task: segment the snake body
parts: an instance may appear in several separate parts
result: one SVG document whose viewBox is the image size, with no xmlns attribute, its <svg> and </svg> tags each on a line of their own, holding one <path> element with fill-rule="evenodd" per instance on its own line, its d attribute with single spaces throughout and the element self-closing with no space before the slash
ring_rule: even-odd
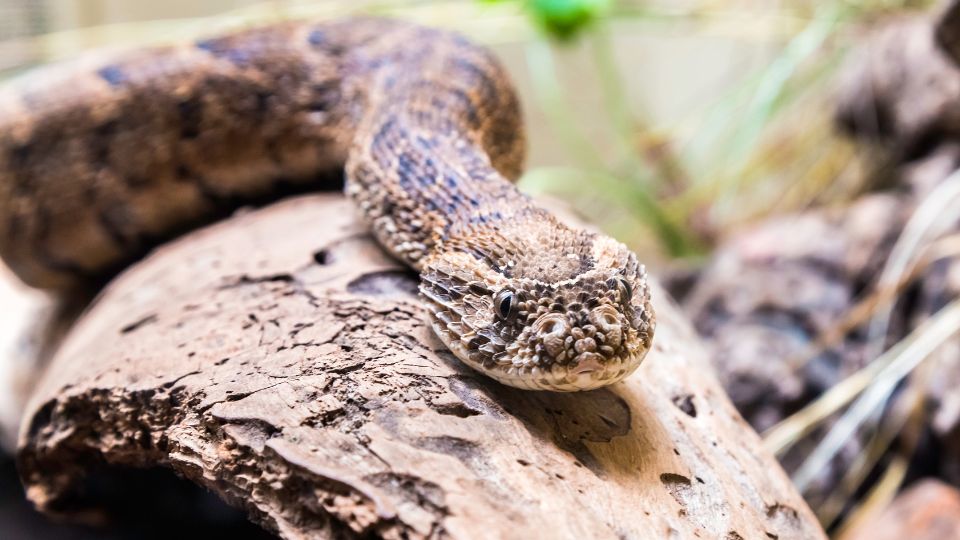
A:
<svg viewBox="0 0 960 540">
<path fill-rule="evenodd" d="M 569 391 L 593 388 L 616 382 L 634 371 L 650 348 L 655 322 L 645 270 L 631 251 L 611 238 L 565 226 L 523 194 L 510 182 L 520 174 L 524 149 L 518 101 L 501 66 L 489 52 L 454 34 L 376 18 L 314 24 L 287 22 L 182 45 L 132 51 L 48 67 L 11 84 L 0 93 L 0 255 L 28 285 L 65 290 L 114 270 L 142 252 L 147 245 L 209 215 L 227 201 L 250 199 L 275 188 L 276 181 L 306 184 L 330 168 L 345 170 L 346 190 L 381 245 L 421 274 L 420 290 L 436 334 L 462 362 L 503 383 L 522 388 Z"/>
</svg>

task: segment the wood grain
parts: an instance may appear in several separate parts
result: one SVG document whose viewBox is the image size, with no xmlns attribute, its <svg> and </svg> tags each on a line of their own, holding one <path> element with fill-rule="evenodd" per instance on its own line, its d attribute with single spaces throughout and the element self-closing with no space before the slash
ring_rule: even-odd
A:
<svg viewBox="0 0 960 540">
<path fill-rule="evenodd" d="M 100 466 L 167 467 L 217 493 L 284 538 L 374 535 L 389 538 L 824 538 L 817 522 L 772 457 L 761 451 L 759 439 L 735 411 L 712 374 L 705 350 L 677 308 L 658 287 L 653 294 L 660 321 L 654 349 L 636 375 L 612 387 L 577 395 L 513 390 L 484 378 L 455 360 L 424 323 L 414 275 L 383 253 L 354 218 L 352 206 L 338 194 L 293 199 L 195 232 L 163 248 L 116 279 L 73 329 L 34 394 L 21 431 L 19 465 L 29 498 L 46 513 L 69 514 L 82 499 L 81 480 Z"/>
</svg>

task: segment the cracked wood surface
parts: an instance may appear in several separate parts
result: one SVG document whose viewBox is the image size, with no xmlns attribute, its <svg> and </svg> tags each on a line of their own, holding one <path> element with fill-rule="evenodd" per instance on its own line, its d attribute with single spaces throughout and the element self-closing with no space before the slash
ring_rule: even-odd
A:
<svg viewBox="0 0 960 540">
<path fill-rule="evenodd" d="M 660 320 L 654 349 L 636 375 L 608 389 L 576 394 L 539 393 L 508 388 L 480 376 L 458 362 L 424 325 L 416 292 L 416 276 L 382 253 L 354 218 L 352 207 L 337 194 L 292 199 L 209 227 L 162 248 L 111 283 L 68 336 L 28 403 L 20 435 L 19 465 L 29 498 L 45 512 L 68 514 L 80 503 L 84 476 L 101 466 L 166 466 L 246 509 L 253 519 L 286 538 L 374 535 L 392 538 L 823 538 L 817 522 L 772 457 L 761 451 L 759 439 L 735 411 L 710 371 L 707 354 L 684 318 L 662 290 L 656 288 L 654 300 Z"/>
</svg>

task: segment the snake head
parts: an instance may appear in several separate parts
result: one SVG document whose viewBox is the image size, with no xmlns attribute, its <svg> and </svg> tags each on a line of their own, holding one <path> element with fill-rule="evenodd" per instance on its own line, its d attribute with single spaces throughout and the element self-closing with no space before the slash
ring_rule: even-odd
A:
<svg viewBox="0 0 960 540">
<path fill-rule="evenodd" d="M 646 272 L 633 253 L 620 243 L 599 235 L 583 234 L 576 242 L 567 242 L 567 254 L 511 249 L 517 259 L 476 258 L 476 250 L 449 250 L 432 257 L 422 271 L 421 294 L 427 300 L 434 330 L 453 353 L 470 366 L 502 383 L 520 388 L 560 391 L 588 390 L 617 382 L 636 370 L 651 346 L 655 322 Z M 569 243 L 581 249 L 571 250 L 578 260 L 567 269 L 539 264 L 544 260 L 573 260 Z M 526 252 L 533 260 L 522 260 Z"/>
</svg>

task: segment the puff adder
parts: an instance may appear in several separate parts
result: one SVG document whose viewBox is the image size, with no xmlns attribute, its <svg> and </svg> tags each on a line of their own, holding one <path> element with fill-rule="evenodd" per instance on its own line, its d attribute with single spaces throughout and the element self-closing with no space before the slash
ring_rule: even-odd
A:
<svg viewBox="0 0 960 540">
<path fill-rule="evenodd" d="M 8 84 L 0 93 L 0 255 L 27 284 L 63 290 L 118 269 L 154 242 L 208 216 L 228 202 L 270 193 L 278 182 L 308 184 L 323 170 L 344 169 L 347 192 L 383 247 L 421 273 L 420 291 L 436 334 L 462 362 L 503 383 L 522 388 L 567 391 L 590 389 L 616 382 L 634 371 L 650 348 L 655 322 L 645 270 L 625 246 L 608 237 L 566 227 L 512 185 L 521 170 L 524 148 L 518 102 L 503 69 L 489 52 L 454 34 L 380 19 L 355 19 L 317 24 L 286 23 L 187 44 L 105 55 L 49 67 Z"/>
</svg>

